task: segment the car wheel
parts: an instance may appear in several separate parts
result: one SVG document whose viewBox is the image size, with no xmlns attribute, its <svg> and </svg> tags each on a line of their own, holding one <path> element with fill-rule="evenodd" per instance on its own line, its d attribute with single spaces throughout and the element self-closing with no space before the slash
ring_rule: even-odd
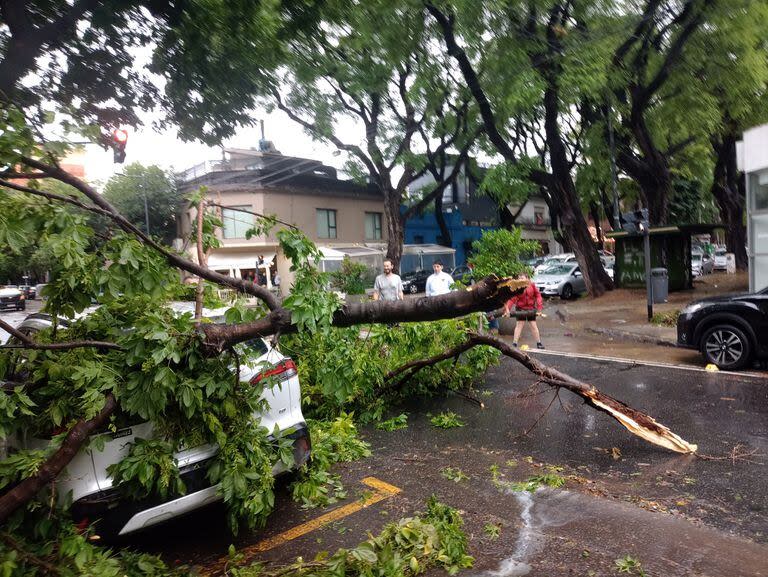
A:
<svg viewBox="0 0 768 577">
<path fill-rule="evenodd" d="M 416 294 L 418 291 L 418 289 L 416 285 L 415 284 L 411 284 L 408 289 L 408 292 L 412 294 Z"/>
<path fill-rule="evenodd" d="M 573 289 L 571 285 L 570 284 L 566 284 L 562 289 L 561 294 L 561 299 L 566 300 L 570 300 L 573 296 Z"/>
<path fill-rule="evenodd" d="M 709 363 L 715 364 L 718 368 L 726 370 L 738 370 L 744 367 L 749 361 L 751 357 L 751 344 L 748 337 L 740 328 L 732 325 L 717 325 L 707 330 L 701 339 L 701 351 L 705 359 Z"/>
</svg>

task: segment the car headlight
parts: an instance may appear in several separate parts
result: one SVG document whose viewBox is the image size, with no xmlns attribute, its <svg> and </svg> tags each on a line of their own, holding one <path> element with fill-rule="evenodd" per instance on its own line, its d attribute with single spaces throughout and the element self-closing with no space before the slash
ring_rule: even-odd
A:
<svg viewBox="0 0 768 577">
<path fill-rule="evenodd" d="M 705 306 L 705 303 L 696 303 L 689 305 L 682 310 L 680 314 L 683 315 L 689 315 L 694 313 L 699 310 Z"/>
</svg>

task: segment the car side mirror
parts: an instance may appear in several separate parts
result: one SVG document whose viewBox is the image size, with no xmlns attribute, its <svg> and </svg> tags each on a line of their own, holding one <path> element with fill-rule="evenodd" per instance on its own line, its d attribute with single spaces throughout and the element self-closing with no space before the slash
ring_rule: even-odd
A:
<svg viewBox="0 0 768 577">
<path fill-rule="evenodd" d="M 582 275 L 583 274 L 579 271 L 574 271 L 572 274 L 572 276 L 577 277 L 581 277 Z"/>
</svg>

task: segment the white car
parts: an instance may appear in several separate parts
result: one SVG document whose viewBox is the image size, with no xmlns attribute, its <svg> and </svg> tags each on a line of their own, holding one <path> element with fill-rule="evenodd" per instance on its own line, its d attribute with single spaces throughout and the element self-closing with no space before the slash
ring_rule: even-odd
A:
<svg viewBox="0 0 768 577">
<path fill-rule="evenodd" d="M 615 255 L 608 251 L 601 249 L 597 251 L 601 258 L 601 260 L 606 268 L 613 268 L 615 264 Z"/>
<path fill-rule="evenodd" d="M 726 270 L 727 268 L 726 249 L 719 248 L 715 250 L 714 257 L 714 270 Z"/>
<path fill-rule="evenodd" d="M 534 274 L 540 274 L 546 269 L 554 265 L 558 264 L 562 264 L 566 262 L 576 262 L 576 258 L 574 253 L 562 253 L 557 255 L 551 255 L 534 269 Z"/>
<path fill-rule="evenodd" d="M 135 422 L 127 425 L 117 431 L 100 433 L 104 441 L 102 448 L 83 449 L 72 460 L 56 481 L 57 492 L 61 501 L 71 498 L 74 520 L 91 522 L 101 519 L 100 532 L 107 534 L 125 535 L 187 513 L 221 499 L 218 485 L 211 485 L 207 478 L 207 462 L 217 455 L 218 447 L 214 445 L 203 445 L 182 450 L 175 455 L 182 479 L 188 491 L 184 495 L 170 497 L 164 501 L 154 498 L 143 501 L 127 501 L 116 488 L 106 469 L 128 455 L 131 443 L 139 438 L 148 439 L 154 435 L 155 425 L 151 422 Z M 311 449 L 309 432 L 301 410 L 301 391 L 294 362 L 269 345 L 263 339 L 257 338 L 240 345 L 259 358 L 254 361 L 241 365 L 241 382 L 255 382 L 267 376 L 279 381 L 263 391 L 262 398 L 268 402 L 268 410 L 262 414 L 254 414 L 254 420 L 270 431 L 279 429 L 282 438 L 293 439 L 294 469 L 308 461 Z M 27 449 L 44 449 L 50 440 L 27 437 L 23 431 L 9 438 L 9 446 Z M 50 327 L 51 319 L 48 315 L 35 314 L 29 316 L 17 328 L 29 334 Z M 288 472 L 291 468 L 279 462 L 273 469 L 273 475 Z M 216 311 L 206 311 L 208 318 L 216 319 Z"/>
<path fill-rule="evenodd" d="M 6 308 L 10 309 L 14 309 L 18 311 L 25 310 L 26 306 L 26 299 L 23 291 L 13 287 L 0 288 L 0 311 Z"/>
<path fill-rule="evenodd" d="M 563 299 L 570 299 L 577 295 L 586 291 L 586 285 L 582 274 L 577 263 L 565 262 L 567 263 L 555 264 L 546 269 L 541 274 L 535 274 L 532 280 L 542 294 L 546 296 L 559 296 Z"/>
</svg>

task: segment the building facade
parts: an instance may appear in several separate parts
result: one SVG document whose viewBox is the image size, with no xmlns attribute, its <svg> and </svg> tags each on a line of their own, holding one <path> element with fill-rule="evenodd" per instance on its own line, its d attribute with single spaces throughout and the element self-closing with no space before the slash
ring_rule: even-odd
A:
<svg viewBox="0 0 768 577">
<path fill-rule="evenodd" d="M 292 278 L 289 261 L 280 252 L 276 234 L 281 225 L 266 233 L 247 237 L 247 233 L 257 223 L 258 217 L 254 214 L 273 215 L 280 221 L 297 227 L 322 249 L 331 253 L 332 249 L 362 247 L 379 248 L 386 245 L 387 238 L 382 195 L 376 187 L 361 185 L 352 181 L 339 179 L 335 169 L 313 160 L 284 156 L 278 153 L 243 149 L 225 149 L 223 160 L 203 163 L 180 174 L 182 191 L 187 192 L 207 186 L 207 201 L 219 211 L 223 226 L 216 231 L 222 246 L 212 251 L 208 259 L 208 268 L 240 278 L 250 278 L 261 273 L 270 285 L 275 272 L 280 274 L 282 287 L 289 288 Z M 196 209 L 190 207 L 181 218 L 181 238 L 189 239 L 195 229 Z"/>
<path fill-rule="evenodd" d="M 739 147 L 739 169 L 745 173 L 746 183 L 747 227 L 750 291 L 756 291 L 768 287 L 768 123 L 743 132 L 743 140 Z"/>
</svg>

